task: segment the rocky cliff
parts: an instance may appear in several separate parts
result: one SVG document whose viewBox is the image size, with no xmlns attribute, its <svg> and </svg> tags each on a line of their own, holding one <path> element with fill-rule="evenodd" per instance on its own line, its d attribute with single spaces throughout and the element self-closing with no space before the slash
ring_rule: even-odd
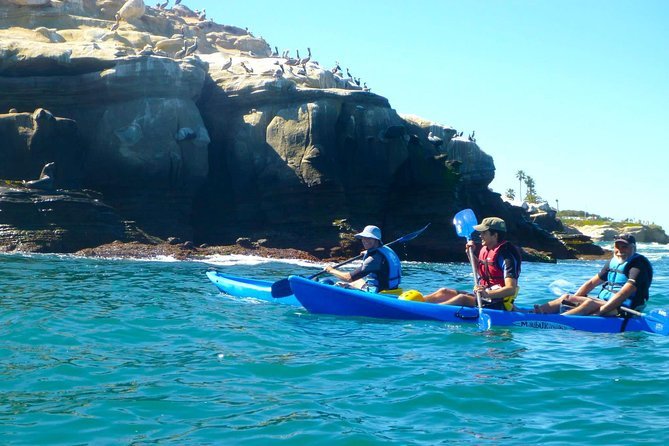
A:
<svg viewBox="0 0 669 446">
<path fill-rule="evenodd" d="M 147 7 L 141 0 L 80 0 L 74 1 L 0 0 L 0 110 L 8 112 L 0 115 L 0 177 L 11 182 L 37 178 L 44 163 L 55 162 L 55 189 L 68 190 L 90 189 L 99 192 L 119 221 L 108 226 L 104 239 L 118 238 L 119 223 L 132 220 L 144 232 L 163 238 L 173 236 L 199 243 L 229 244 L 240 236 L 268 239 L 268 246 L 299 248 L 328 255 L 349 250 L 350 233 L 368 223 L 378 224 L 389 241 L 432 221 L 431 230 L 405 248 L 411 258 L 447 260 L 463 257 L 461 244 L 450 222 L 456 210 L 471 206 L 480 218 L 495 214 L 507 219 L 511 238 L 526 247 L 546 251 L 559 258 L 573 257 L 561 242 L 528 220 L 524 212 L 507 205 L 487 187 L 494 177 L 494 161 L 472 140 L 458 136 L 455 129 L 411 116 L 399 116 L 385 98 L 366 90 L 337 70 L 321 66 L 311 52 L 300 60 L 273 54 L 268 43 L 239 28 L 215 23 L 180 5 L 167 9 Z M 4 209 L 0 220 L 5 236 L 23 224 Z M 75 247 L 50 243 L 63 252 Z M 59 217 L 47 227 L 58 228 Z M 24 203 L 35 202 L 29 193 Z M 101 239 L 91 237 L 91 247 Z"/>
</svg>

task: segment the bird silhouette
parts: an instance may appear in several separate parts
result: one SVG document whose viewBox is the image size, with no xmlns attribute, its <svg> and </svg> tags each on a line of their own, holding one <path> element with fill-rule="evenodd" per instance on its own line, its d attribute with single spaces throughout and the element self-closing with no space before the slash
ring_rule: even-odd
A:
<svg viewBox="0 0 669 446">
<path fill-rule="evenodd" d="M 115 24 L 112 25 L 111 30 L 111 31 L 115 31 L 119 28 L 120 24 L 120 16 L 117 12 L 115 15 L 115 20 L 116 20 Z"/>
<path fill-rule="evenodd" d="M 443 140 L 439 137 L 432 134 L 434 133 L 430 131 L 427 138 L 435 147 L 436 148 L 440 147 L 443 143 Z"/>
<path fill-rule="evenodd" d="M 232 65 L 232 57 L 230 57 L 230 59 L 223 65 L 221 69 L 227 71 Z"/>
<path fill-rule="evenodd" d="M 194 37 L 194 41 L 193 45 L 190 46 L 185 49 L 185 52 L 183 57 L 186 57 L 192 54 L 197 50 L 198 46 L 198 36 Z"/>
<path fill-rule="evenodd" d="M 252 68 L 247 66 L 243 61 L 239 63 L 249 75 L 250 74 L 254 72 Z"/>
<path fill-rule="evenodd" d="M 307 48 L 308 52 L 308 56 L 300 60 L 300 64 L 303 65 L 307 63 L 311 58 L 311 49 L 309 48 Z"/>
</svg>

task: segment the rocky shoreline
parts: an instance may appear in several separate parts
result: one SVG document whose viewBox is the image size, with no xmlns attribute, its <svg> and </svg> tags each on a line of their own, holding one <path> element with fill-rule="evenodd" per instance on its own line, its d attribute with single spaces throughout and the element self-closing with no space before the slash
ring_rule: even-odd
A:
<svg viewBox="0 0 669 446">
<path fill-rule="evenodd" d="M 244 247 L 239 245 L 215 246 L 195 246 L 189 242 L 176 244 L 166 242 L 157 244 L 151 244 L 136 242 L 116 242 L 111 243 L 92 248 L 86 248 L 72 254 L 76 256 L 104 258 L 135 259 L 154 259 L 160 257 L 169 257 L 179 260 L 201 260 L 214 255 L 240 255 L 264 257 L 270 259 L 297 259 L 317 262 L 322 260 L 306 252 L 293 249 L 276 249 L 259 246 Z"/>
</svg>

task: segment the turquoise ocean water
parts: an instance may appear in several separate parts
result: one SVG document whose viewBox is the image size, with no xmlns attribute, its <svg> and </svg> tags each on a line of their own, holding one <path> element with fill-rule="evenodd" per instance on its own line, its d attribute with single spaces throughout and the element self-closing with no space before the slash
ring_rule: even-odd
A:
<svg viewBox="0 0 669 446">
<path fill-rule="evenodd" d="M 444 444 L 467 445 L 494 444 L 665 444 L 669 429 L 669 338 L 641 333 L 606 334 L 514 328 L 478 333 L 474 325 L 448 325 L 434 322 L 392 321 L 311 315 L 294 307 L 222 296 L 204 275 L 212 267 L 231 274 L 275 280 L 292 273 L 314 273 L 321 266 L 244 257 L 218 257 L 202 262 L 104 260 L 45 255 L 2 255 L 0 263 L 0 444 L 17 445 L 58 444 L 179 444 L 269 444 L 283 441 L 292 444 Z M 556 265 L 524 264 L 519 302 L 534 303 L 551 297 L 547 285 L 558 277 L 578 284 L 598 271 L 601 261 L 567 261 Z M 410 263 L 405 264 L 405 285 L 426 291 L 445 285 L 467 287 L 471 280 L 469 264 Z M 640 250 L 654 262 L 656 276 L 649 308 L 669 308 L 669 246 L 641 245 Z"/>
</svg>

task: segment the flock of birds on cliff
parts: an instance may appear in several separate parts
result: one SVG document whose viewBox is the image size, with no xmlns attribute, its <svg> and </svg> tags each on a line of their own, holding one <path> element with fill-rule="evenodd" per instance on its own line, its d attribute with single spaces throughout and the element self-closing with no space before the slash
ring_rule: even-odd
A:
<svg viewBox="0 0 669 446">
<path fill-rule="evenodd" d="M 279 57 L 279 48 L 275 46 L 270 57 L 281 59 L 274 62 L 277 67 L 272 74 L 275 78 L 282 78 L 287 72 L 294 76 L 306 77 L 309 73 L 307 64 L 310 62 L 315 65 L 319 64 L 312 59 L 311 48 L 307 48 L 308 56 L 300 57 L 299 49 L 295 51 L 296 57 L 291 57 L 290 50 L 284 50 Z M 330 71 L 334 77 L 336 87 L 359 89 L 367 92 L 371 91 L 366 82 L 362 83 L 360 77 L 354 77 L 347 67 L 345 77 L 338 60 Z M 188 44 L 186 33 L 188 28 L 185 24 L 180 31 L 180 38 L 183 42 L 183 47 L 174 53 L 173 58 L 180 59 L 193 55 L 198 49 L 198 37 L 194 36 L 192 43 Z M 202 28 L 213 24 L 213 21 L 206 19 L 206 9 L 192 11 L 184 5 L 180 5 L 181 0 L 174 0 L 174 7 L 179 6 L 179 13 L 196 18 L 200 21 L 196 26 Z M 156 55 L 163 56 L 169 56 L 166 52 L 147 44 L 138 54 L 142 56 Z M 129 20 L 123 14 L 124 6 L 115 13 L 115 21 L 109 30 L 115 32 L 119 29 L 122 20 Z M 169 0 L 156 4 L 155 9 L 163 13 L 173 13 L 172 9 L 168 9 Z M 254 73 L 254 69 L 242 60 L 238 64 L 247 75 Z M 221 71 L 230 71 L 233 65 L 233 58 L 231 57 L 221 67 Z M 127 55 L 127 50 L 120 49 L 115 56 L 120 57 Z M 250 56 L 256 56 L 251 51 Z M 247 27 L 247 32 L 252 36 Z"/>
</svg>

